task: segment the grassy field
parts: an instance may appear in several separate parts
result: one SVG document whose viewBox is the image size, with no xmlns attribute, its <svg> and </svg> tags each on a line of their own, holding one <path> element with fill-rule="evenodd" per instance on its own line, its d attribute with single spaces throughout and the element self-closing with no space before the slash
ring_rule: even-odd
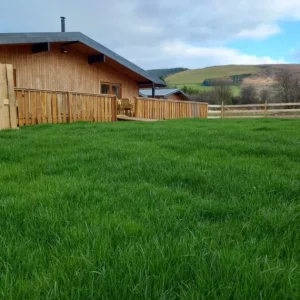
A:
<svg viewBox="0 0 300 300">
<path fill-rule="evenodd" d="M 74 124 L 30 127 L 15 131 L 0 131 L 0 299 L 216 299 L 300 299 L 300 120 L 182 120 L 149 123 Z"/>
<path fill-rule="evenodd" d="M 208 92 L 213 90 L 213 87 L 208 87 L 204 86 L 201 84 L 187 84 L 183 85 L 176 85 L 177 88 L 183 88 L 185 86 L 190 87 L 197 90 L 201 92 Z M 240 86 L 230 86 L 231 89 L 234 96 L 239 96 L 241 92 L 241 90 Z"/>
<path fill-rule="evenodd" d="M 201 69 L 189 70 L 172 75 L 166 78 L 166 82 L 170 85 L 198 84 L 202 84 L 205 79 L 209 79 L 222 77 L 226 77 L 234 75 L 250 73 L 252 74 L 256 74 L 261 72 L 261 68 L 257 66 L 237 65 L 230 65 L 226 66 L 209 67 Z"/>
</svg>

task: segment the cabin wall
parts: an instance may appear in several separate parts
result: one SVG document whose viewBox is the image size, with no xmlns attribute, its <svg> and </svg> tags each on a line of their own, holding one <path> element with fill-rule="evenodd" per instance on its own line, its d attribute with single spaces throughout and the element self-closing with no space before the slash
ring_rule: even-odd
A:
<svg viewBox="0 0 300 300">
<path fill-rule="evenodd" d="M 31 45 L 16 45 L 0 46 L 0 63 L 11 64 L 16 71 L 16 86 L 23 88 L 44 89 L 64 91 L 71 91 L 91 93 L 100 93 L 100 89 L 101 83 L 113 83 L 121 85 L 122 93 L 122 97 L 134 97 L 139 95 L 139 88 L 137 82 L 107 65 L 103 63 L 88 65 L 87 56 L 72 49 L 66 54 L 62 53 L 59 44 L 51 45 L 51 51 L 34 54 L 31 53 Z"/>
</svg>

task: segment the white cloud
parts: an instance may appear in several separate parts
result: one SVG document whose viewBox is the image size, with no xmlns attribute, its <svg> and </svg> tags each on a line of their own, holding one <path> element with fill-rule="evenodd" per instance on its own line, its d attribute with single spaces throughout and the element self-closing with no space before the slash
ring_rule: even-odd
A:
<svg viewBox="0 0 300 300">
<path fill-rule="evenodd" d="M 281 32 L 281 30 L 279 26 L 274 24 L 260 24 L 254 28 L 246 29 L 241 30 L 237 35 L 237 37 L 243 38 L 258 39 L 258 40 L 267 38 L 268 37 L 275 35 Z"/>
<path fill-rule="evenodd" d="M 232 63 L 255 62 L 259 63 L 277 61 L 270 58 L 272 54 L 266 53 L 265 57 L 244 54 L 235 49 L 227 48 L 228 43 L 237 40 L 253 40 L 253 43 L 257 43 L 281 32 L 280 22 L 287 20 L 300 20 L 300 0 L 187 0 L 183 1 L 165 0 L 65 0 L 54 0 L 50 1 L 36 0 L 15 0 L 5 3 L 0 11 L 1 29 L 5 32 L 40 31 L 56 31 L 60 29 L 59 17 L 64 14 L 67 18 L 67 31 L 80 31 L 90 36 L 104 45 L 146 68 L 185 66 L 196 68 L 202 66 L 218 63 Z M 191 54 L 183 56 L 178 52 L 176 56 L 166 49 L 166 45 L 170 47 L 180 47 Z M 40 11 L 47 11 L 46 15 Z"/>
<path fill-rule="evenodd" d="M 174 43 L 176 44 L 165 45 L 163 48 L 165 55 L 169 57 L 171 56 L 175 58 L 179 57 L 187 62 L 186 63 L 191 67 L 196 61 L 200 64 L 208 60 L 210 65 L 227 64 L 239 64 L 243 65 L 262 64 L 274 64 L 285 63 L 284 59 L 273 59 L 267 56 L 259 56 L 243 54 L 239 50 L 223 47 L 196 47 L 187 45 L 180 43 Z"/>
<path fill-rule="evenodd" d="M 137 49 L 131 48 L 124 54 L 130 59 L 135 59 L 138 64 L 145 66 L 147 69 L 155 67 L 160 68 L 158 67 L 166 68 L 170 66 L 175 67 L 183 66 L 189 68 L 196 68 L 215 65 L 238 64 L 244 65 L 275 64 L 287 63 L 283 58 L 277 59 L 273 59 L 268 56 L 262 56 L 248 55 L 239 51 L 238 50 L 226 47 L 204 47 L 192 46 L 179 42 L 165 43 L 163 46 L 152 49 L 142 48 Z M 160 53 L 157 56 L 153 55 L 151 57 L 151 52 Z"/>
</svg>

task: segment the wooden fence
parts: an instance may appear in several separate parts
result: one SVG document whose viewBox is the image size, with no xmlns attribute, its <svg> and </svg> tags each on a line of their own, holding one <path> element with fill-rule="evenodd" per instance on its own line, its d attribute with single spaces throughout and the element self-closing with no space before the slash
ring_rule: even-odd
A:
<svg viewBox="0 0 300 300">
<path fill-rule="evenodd" d="M 187 101 L 179 101 L 138 97 L 131 101 L 131 109 L 129 109 L 128 103 L 129 99 L 120 100 L 125 104 L 125 108 L 123 112 L 130 116 L 132 116 L 136 118 L 145 119 L 165 120 L 169 119 L 192 118 L 207 118 L 208 108 L 208 104 L 204 103 Z"/>
<path fill-rule="evenodd" d="M 300 118 L 300 103 L 267 103 L 262 104 L 235 105 L 209 105 L 208 112 L 208 118 L 265 118 L 269 117 L 276 118 L 281 118 L 285 117 L 294 118 Z"/>
<path fill-rule="evenodd" d="M 78 121 L 101 122 L 111 122 L 117 120 L 117 107 L 116 96 L 110 95 L 91 94 L 72 92 L 27 89 L 16 88 L 15 92 L 17 111 L 17 123 L 20 127 L 29 125 L 51 123 L 49 124 L 64 123 L 70 123 Z"/>
</svg>

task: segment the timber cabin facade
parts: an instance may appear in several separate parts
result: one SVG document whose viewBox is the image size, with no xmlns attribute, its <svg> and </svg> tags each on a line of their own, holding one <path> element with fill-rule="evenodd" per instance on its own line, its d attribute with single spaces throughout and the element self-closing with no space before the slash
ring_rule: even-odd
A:
<svg viewBox="0 0 300 300">
<path fill-rule="evenodd" d="M 5 64 L 12 64 L 14 71 L 14 84 L 16 88 L 21 88 L 60 91 L 74 91 L 84 93 L 107 94 L 114 94 L 119 98 L 139 96 L 139 89 L 143 87 L 150 87 L 165 86 L 164 82 L 157 78 L 150 75 L 142 69 L 105 47 L 81 33 L 77 32 L 59 32 L 55 33 L 32 33 L 0 34 L 0 63 Z"/>
</svg>

